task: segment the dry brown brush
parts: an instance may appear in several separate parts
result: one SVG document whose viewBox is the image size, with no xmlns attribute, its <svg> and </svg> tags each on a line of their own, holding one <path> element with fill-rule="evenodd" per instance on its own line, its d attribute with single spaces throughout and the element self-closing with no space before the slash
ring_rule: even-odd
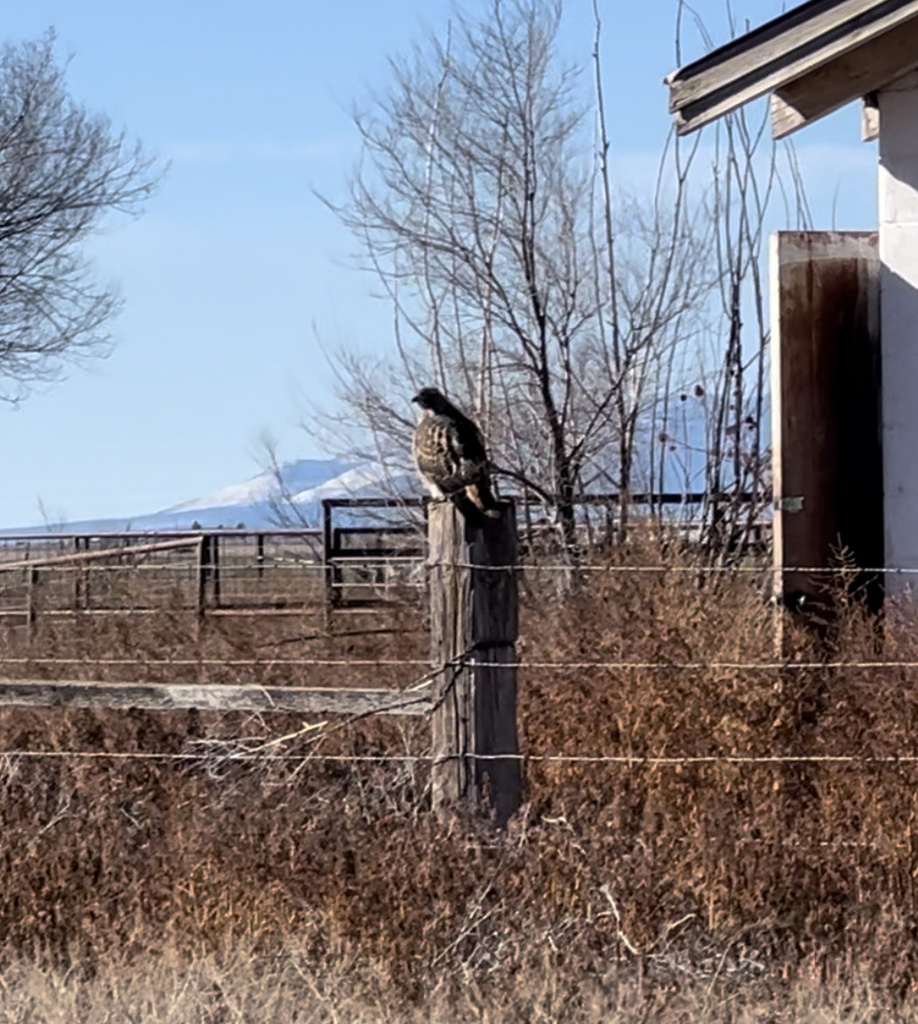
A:
<svg viewBox="0 0 918 1024">
<path fill-rule="evenodd" d="M 0 964 L 6 972 L 70 970 L 98 977 L 129 964 L 225 964 L 243 948 L 262 974 L 291 985 L 290 956 L 317 985 L 316 971 L 343 971 L 361 1007 L 379 999 L 407 1014 L 440 1001 L 473 1020 L 479 1002 L 516 1019 L 602 1019 L 598 1007 L 658 1005 L 740 1021 L 753 998 L 797 1000 L 808 985 L 831 981 L 838 993 L 860 984 L 871 1000 L 909 1000 L 918 977 L 918 846 L 914 792 L 918 752 L 916 670 L 874 663 L 918 661 L 916 616 L 908 604 L 889 608 L 881 626 L 844 601 L 829 639 L 817 642 L 788 626 L 793 660 L 824 665 L 801 669 L 777 661 L 767 575 L 692 573 L 677 563 L 665 569 L 588 571 L 563 601 L 550 571 L 525 571 L 520 683 L 527 804 L 504 833 L 461 815 L 440 822 L 429 814 L 428 738 L 423 722 L 375 719 L 306 729 L 300 715 L 9 710 L 0 714 L 0 750 L 81 752 L 99 757 L 5 756 L 0 765 Z M 93 620 L 40 631 L 18 675 L 90 679 L 95 659 L 130 655 L 152 678 L 269 681 L 319 685 L 405 685 L 424 672 L 418 665 L 359 668 L 279 665 L 281 655 L 423 660 L 426 642 L 419 612 L 398 624 L 404 632 L 335 636 L 295 622 L 226 624 L 196 632 L 180 614 L 135 621 Z M 260 663 L 234 667 L 204 664 L 236 653 Z M 259 751 L 289 758 L 238 761 L 231 755 Z M 181 755 L 182 759 L 118 758 L 124 753 Z M 403 761 L 331 760 L 396 754 Z M 80 656 L 83 666 L 41 660 Z M 7 635 L 4 655 L 23 648 Z"/>
</svg>

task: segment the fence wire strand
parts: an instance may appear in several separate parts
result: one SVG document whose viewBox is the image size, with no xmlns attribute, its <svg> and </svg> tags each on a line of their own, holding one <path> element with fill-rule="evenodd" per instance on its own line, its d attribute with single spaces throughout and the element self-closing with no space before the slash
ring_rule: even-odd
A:
<svg viewBox="0 0 918 1024">
<path fill-rule="evenodd" d="M 209 760 L 255 762 L 303 762 L 431 764 L 438 765 L 458 760 L 483 762 L 516 761 L 527 763 L 587 764 L 612 764 L 635 768 L 726 764 L 762 765 L 812 764 L 835 765 L 918 765 L 918 755 L 736 755 L 732 754 L 671 756 L 533 754 L 523 753 L 489 754 L 466 753 L 451 755 L 411 754 L 282 754 L 186 752 L 37 750 L 0 750 L 0 759 L 28 759 L 51 758 L 184 761 L 200 762 Z"/>
<path fill-rule="evenodd" d="M 219 575 L 264 575 L 275 571 L 294 572 L 309 571 L 324 572 L 333 566 L 352 568 L 394 565 L 413 565 L 423 569 L 455 568 L 489 572 L 604 572 L 618 574 L 668 573 L 698 575 L 719 575 L 785 573 L 840 575 L 918 574 L 918 567 L 906 566 L 867 567 L 844 565 L 835 566 L 745 565 L 673 565 L 669 564 L 629 565 L 568 562 L 521 562 L 496 565 L 457 561 L 431 561 L 415 556 L 387 556 L 343 555 L 324 561 L 287 559 L 257 563 L 236 563 L 224 561 L 205 568 Z M 170 571 L 183 574 L 195 573 L 201 568 L 197 562 L 176 562 L 121 564 L 74 563 L 74 565 L 19 562 L 6 565 L 0 559 L 0 572 L 24 572 L 32 568 L 45 574 L 88 573 L 92 574 Z M 130 549 L 126 549 L 122 555 L 131 555 Z"/>
<path fill-rule="evenodd" d="M 471 657 L 466 660 L 468 667 L 509 668 L 520 670 L 565 670 L 654 671 L 672 672 L 687 671 L 784 671 L 918 669 L 918 660 L 808 661 L 781 660 L 767 661 L 701 661 L 679 662 L 639 661 L 482 661 Z M 182 658 L 168 659 L 118 658 L 89 659 L 69 657 L 7 657 L 0 655 L 0 665 L 82 665 L 87 667 L 125 665 L 155 668 L 212 666 L 276 668 L 281 667 L 404 667 L 429 665 L 428 659 L 373 659 L 273 658 L 258 659 Z"/>
</svg>

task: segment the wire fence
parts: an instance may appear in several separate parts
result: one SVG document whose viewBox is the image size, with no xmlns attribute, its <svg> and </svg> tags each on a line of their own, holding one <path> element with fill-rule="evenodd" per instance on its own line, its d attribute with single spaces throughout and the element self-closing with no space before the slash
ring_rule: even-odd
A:
<svg viewBox="0 0 918 1024">
<path fill-rule="evenodd" d="M 210 756 L 221 762 L 248 762 L 256 764 L 278 762 L 301 763 L 313 762 L 383 764 L 420 764 L 439 765 L 458 759 L 481 762 L 518 761 L 524 764 L 530 763 L 595 765 L 610 764 L 632 768 L 729 764 L 736 765 L 791 765 L 800 764 L 833 765 L 918 765 L 918 755 L 871 756 L 867 755 L 697 755 L 677 756 L 533 754 L 526 753 L 485 755 L 473 753 L 437 756 L 429 754 L 328 754 L 318 753 L 296 754 L 228 753 L 209 755 L 206 751 L 184 752 L 45 750 L 11 749 L 0 751 L 0 758 L 39 758 L 185 761 L 200 762 Z"/>
<path fill-rule="evenodd" d="M 227 673 L 255 691 L 268 682 L 293 687 L 312 680 L 355 687 L 364 676 L 411 701 L 421 694 L 433 705 L 443 672 L 433 668 L 425 651 L 372 648 L 386 630 L 346 630 L 338 623 L 314 629 L 314 615 L 327 613 L 329 586 L 353 601 L 375 602 L 365 613 L 377 617 L 397 610 L 403 617 L 391 634 L 426 634 L 425 599 L 429 571 L 444 566 L 413 556 L 340 555 L 335 578 L 317 540 L 283 539 L 286 546 L 259 551 L 257 537 L 209 562 L 198 548 L 118 553 L 124 563 L 89 562 L 38 566 L 0 567 L 0 637 L 4 615 L 32 620 L 29 642 L 0 644 L 0 681 L 28 676 L 53 681 L 56 676 L 215 683 Z M 750 792 L 770 791 L 783 777 L 806 771 L 822 785 L 845 793 L 856 785 L 858 773 L 890 790 L 912 790 L 918 778 L 918 744 L 860 741 L 796 742 L 785 733 L 693 743 L 675 729 L 663 743 L 650 734 L 629 750 L 629 740 L 548 742 L 535 730 L 524 736 L 520 753 L 436 755 L 423 716 L 398 750 L 391 731 L 378 733 L 389 742 L 366 743 L 356 728 L 369 714 L 311 713 L 302 729 L 282 735 L 271 708 L 228 716 L 207 708 L 198 732 L 165 742 L 153 729 L 146 740 L 124 730 L 141 749 L 97 749 L 92 732 L 49 728 L 46 750 L 40 732 L 4 727 L 8 712 L 0 710 L 0 779 L 21 765 L 26 782 L 40 776 L 112 775 L 129 779 L 201 777 L 221 787 L 260 772 L 273 786 L 315 776 L 315 787 L 384 787 L 387 794 L 417 776 L 410 793 L 429 795 L 433 770 L 458 758 L 478 766 L 513 761 L 543 788 L 590 786 L 610 792 L 655 786 L 672 791 L 683 768 L 710 801 L 717 801 L 725 780 Z M 601 686 L 628 688 L 671 676 L 687 689 L 726 674 L 739 689 L 747 677 L 764 688 L 808 674 L 860 673 L 866 686 L 910 685 L 918 657 L 846 657 L 691 657 L 706 650 L 647 650 L 625 643 L 555 653 L 524 633 L 518 657 L 509 662 L 491 660 L 486 650 L 465 652 L 463 667 L 517 669 L 521 687 L 586 682 L 601 696 Z M 835 581 L 870 575 L 910 578 L 918 568 L 783 567 L 760 563 L 727 566 L 654 564 L 619 565 L 590 560 L 577 565 L 525 559 L 520 565 L 459 565 L 487 573 L 512 573 L 551 585 L 572 573 L 637 581 L 654 576 L 675 580 L 740 577 L 763 595 L 781 572 L 796 572 Z M 758 838 L 743 832 L 774 811 L 753 800 L 716 834 L 667 835 L 665 842 L 800 849 L 914 850 L 912 838 L 870 832 L 852 819 L 805 824 L 795 833 Z M 170 648 L 176 615 L 249 611 L 305 617 L 299 631 L 265 636 L 273 646 L 255 653 L 249 635 L 236 652 L 224 652 L 212 635 Z M 105 655 L 56 628 L 46 645 L 40 625 L 92 618 L 121 617 L 128 631 L 135 620 L 152 637 L 137 650 Z M 628 842 L 629 835 L 598 835 L 579 827 L 572 843 L 597 846 Z M 632 826 L 639 843 L 655 840 L 639 821 Z M 273 647 L 274 642 L 320 645 L 313 649 Z M 271 629 L 270 620 L 258 620 L 256 630 Z M 251 739 L 252 722 L 266 735 Z M 224 624 L 237 642 L 236 623 Z M 763 600 L 762 617 L 773 613 Z M 119 741 L 99 739 L 99 747 Z"/>
<path fill-rule="evenodd" d="M 99 541 L 91 551 L 74 537 L 75 548 L 58 541 L 23 547 L 0 540 L 0 617 L 34 621 L 37 617 L 72 617 L 75 613 L 100 616 L 163 611 L 216 615 L 307 614 L 323 612 L 334 597 L 347 599 L 336 603 L 401 604 L 416 600 L 425 583 L 422 562 L 416 557 L 398 554 L 381 557 L 346 553 L 331 558 L 314 536 L 262 535 L 237 537 L 211 534 L 151 541 L 145 534 L 138 543 L 115 539 Z M 374 535 L 377 547 L 383 542 L 383 534 Z"/>
<path fill-rule="evenodd" d="M 0 545 L 0 615 L 21 614 L 33 620 L 42 616 L 104 614 L 144 617 L 173 611 L 200 610 L 204 591 L 209 610 L 281 609 L 290 604 L 295 614 L 321 605 L 326 594 L 331 560 L 338 564 L 337 586 L 390 598 L 393 607 L 420 606 L 430 569 L 444 566 L 413 555 L 341 554 L 330 560 L 316 532 L 298 531 L 268 534 L 241 531 L 225 539 L 219 554 L 202 555 L 204 540 L 198 534 L 161 541 L 147 536 L 129 544 L 120 536 L 99 540 L 100 550 L 88 552 L 78 536 Z M 349 656 L 221 656 L 142 653 L 114 656 L 13 651 L 0 649 L 0 674 L 23 668 L 75 668 L 93 674 L 119 668 L 158 672 L 191 669 L 205 685 L 205 669 L 248 670 L 254 675 L 298 669 L 371 670 L 416 670 L 430 665 L 425 657 Z M 491 661 L 472 654 L 464 660 L 469 667 L 516 669 L 524 673 L 782 673 L 859 671 L 883 674 L 918 670 L 918 660 L 907 658 L 642 659 L 626 658 L 561 659 L 521 658 L 508 662 Z M 471 760 L 515 759 L 527 764 L 596 765 L 661 768 L 684 765 L 913 765 L 918 755 L 821 754 L 809 753 L 670 755 L 576 753 L 462 754 Z M 526 561 L 511 565 L 461 563 L 455 566 L 486 572 L 529 574 L 712 575 L 755 576 L 766 580 L 778 572 L 827 577 L 913 576 L 918 567 L 774 566 L 761 563 L 732 565 L 582 563 Z M 239 752 L 223 755 L 227 761 L 318 761 L 391 764 L 443 763 L 429 754 L 330 754 L 317 751 L 303 755 L 290 753 L 254 754 Z M 99 758 L 196 761 L 202 753 L 0 749 L 0 758 Z M 414 687 L 432 685 L 431 673 Z M 336 643 L 333 634 L 312 637 Z"/>
<path fill-rule="evenodd" d="M 659 661 L 545 661 L 531 660 L 498 662 L 468 658 L 467 665 L 480 667 L 554 671 L 588 671 L 592 670 L 686 672 L 713 671 L 789 671 L 918 669 L 918 660 L 811 660 L 735 661 L 705 660 L 681 662 Z M 85 657 L 31 656 L 13 657 L 0 654 L 0 665 L 80 665 L 89 666 L 132 665 L 162 668 L 186 666 L 272 667 L 410 667 L 430 664 L 428 660 L 420 658 L 245 658 L 170 657 L 155 659 L 141 657 L 107 658 Z"/>
</svg>

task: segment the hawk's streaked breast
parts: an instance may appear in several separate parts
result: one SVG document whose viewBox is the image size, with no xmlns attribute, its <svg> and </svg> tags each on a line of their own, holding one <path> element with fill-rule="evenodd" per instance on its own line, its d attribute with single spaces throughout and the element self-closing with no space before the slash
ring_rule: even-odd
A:
<svg viewBox="0 0 918 1024">
<path fill-rule="evenodd" d="M 414 433 L 413 452 L 419 475 L 435 496 L 456 499 L 462 495 L 486 516 L 498 516 L 497 503 L 491 489 L 488 460 L 483 438 L 477 425 L 457 409 L 437 389 L 425 388 L 414 398 L 425 409 Z"/>
</svg>

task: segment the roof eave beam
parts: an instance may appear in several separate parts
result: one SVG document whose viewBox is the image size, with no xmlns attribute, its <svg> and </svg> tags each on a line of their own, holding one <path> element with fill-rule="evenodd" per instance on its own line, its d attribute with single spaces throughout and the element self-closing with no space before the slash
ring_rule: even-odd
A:
<svg viewBox="0 0 918 1024">
<path fill-rule="evenodd" d="M 783 138 L 854 100 L 875 92 L 918 67 L 918 18 L 913 20 L 862 45 L 855 51 L 845 53 L 815 70 L 788 83 L 772 95 L 771 104 L 772 135 L 777 139 Z"/>
<path fill-rule="evenodd" d="M 670 111 L 676 115 L 677 132 L 682 135 L 692 132 L 751 101 L 776 90 L 784 91 L 790 83 L 807 76 L 847 55 L 859 60 L 864 49 L 883 36 L 911 35 L 909 23 L 918 13 L 918 0 L 907 0 L 892 7 L 885 5 L 885 13 L 868 21 L 864 20 L 875 5 L 875 0 L 848 0 L 803 26 L 770 39 L 765 43 L 693 74 L 691 65 L 670 75 L 666 81 L 670 91 Z M 849 100 L 870 90 L 854 90 Z"/>
</svg>

